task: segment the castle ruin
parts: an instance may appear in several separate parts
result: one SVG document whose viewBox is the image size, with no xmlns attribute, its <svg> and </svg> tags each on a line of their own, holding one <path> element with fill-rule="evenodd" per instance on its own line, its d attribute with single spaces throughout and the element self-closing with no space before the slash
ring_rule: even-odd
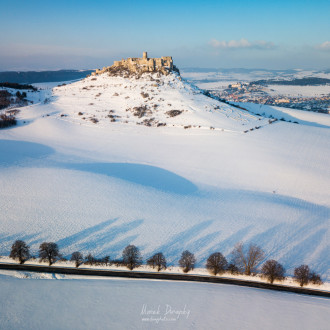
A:
<svg viewBox="0 0 330 330">
<path fill-rule="evenodd" d="M 178 71 L 178 69 L 173 65 L 173 61 L 171 56 L 166 56 L 159 58 L 148 58 L 147 52 L 143 52 L 142 58 L 131 58 L 123 59 L 120 61 L 114 61 L 113 65 L 109 67 L 105 67 L 101 70 L 97 69 L 92 75 L 96 75 L 101 74 L 105 72 L 115 72 L 123 70 L 127 70 L 131 73 L 158 72 L 162 73 L 166 75 L 172 71 Z"/>
</svg>

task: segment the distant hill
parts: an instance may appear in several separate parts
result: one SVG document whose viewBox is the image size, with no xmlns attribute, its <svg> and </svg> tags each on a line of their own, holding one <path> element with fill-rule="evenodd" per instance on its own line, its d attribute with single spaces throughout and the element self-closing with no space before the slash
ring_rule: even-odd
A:
<svg viewBox="0 0 330 330">
<path fill-rule="evenodd" d="M 265 72 L 278 73 L 293 74 L 297 72 L 297 70 L 293 69 L 277 70 L 265 69 L 251 68 L 253 69 L 239 68 L 206 68 L 190 67 L 186 67 L 181 69 L 182 72 L 193 72 L 206 73 L 210 72 L 231 73 L 241 73 L 246 74 L 256 72 Z"/>
<path fill-rule="evenodd" d="M 21 83 L 36 83 L 51 82 L 66 81 L 84 78 L 87 75 L 94 71 L 92 70 L 60 70 L 56 71 L 12 71 L 0 72 L 0 82 Z"/>
<path fill-rule="evenodd" d="M 260 80 L 251 82 L 250 84 L 265 85 L 287 85 L 308 86 L 314 86 L 321 85 L 330 84 L 330 79 L 315 77 L 304 77 L 306 78 L 302 78 L 290 80 Z"/>
</svg>

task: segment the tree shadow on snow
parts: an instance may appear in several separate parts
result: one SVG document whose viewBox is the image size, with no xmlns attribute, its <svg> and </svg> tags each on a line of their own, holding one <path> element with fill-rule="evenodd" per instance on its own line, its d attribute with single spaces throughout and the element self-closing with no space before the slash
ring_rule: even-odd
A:
<svg viewBox="0 0 330 330">
<path fill-rule="evenodd" d="M 201 232 L 210 226 L 213 222 L 213 220 L 207 220 L 193 226 L 188 229 L 181 232 L 173 236 L 169 241 L 152 252 L 150 255 L 153 255 L 154 253 L 161 252 L 165 253 L 167 258 L 169 259 L 171 263 L 175 262 L 179 260 L 181 256 L 181 254 L 184 250 L 188 249 L 188 246 L 191 247 L 190 243 L 196 243 L 196 237 L 200 235 Z M 191 251 L 194 252 L 196 251 Z"/>
<path fill-rule="evenodd" d="M 108 253 L 112 256 L 116 255 L 120 252 L 135 239 L 139 236 L 135 234 L 126 237 L 130 232 L 135 230 L 143 224 L 143 220 L 139 219 L 128 222 L 126 222 L 116 225 L 118 218 L 107 220 L 96 225 L 82 230 L 74 234 L 61 239 L 56 242 L 60 249 L 70 249 L 71 254 L 74 250 L 95 253 L 95 256 L 103 256 Z M 118 239 L 121 239 L 114 244 L 112 242 Z M 70 253 L 64 257 L 70 257 Z"/>
<path fill-rule="evenodd" d="M 131 231 L 136 230 L 134 229 L 138 228 L 141 224 L 142 226 L 143 220 L 134 220 L 128 223 L 124 223 L 117 226 L 112 226 L 108 228 L 104 231 L 97 234 L 92 237 L 87 241 L 85 243 L 79 244 L 79 250 L 88 250 L 90 251 L 103 249 L 101 250 L 110 252 L 108 251 L 114 252 L 107 246 L 116 239 L 124 236 Z M 128 243 L 124 247 L 132 242 L 128 240 Z"/>
<path fill-rule="evenodd" d="M 12 244 L 17 240 L 22 240 L 26 242 L 30 247 L 35 244 L 41 243 L 43 239 L 40 237 L 41 233 L 41 232 L 38 233 L 29 234 L 19 233 L 10 235 L 0 234 L 0 254 L 7 255 L 11 254 L 10 253 Z"/>
<path fill-rule="evenodd" d="M 101 231 L 114 223 L 117 219 L 118 218 L 114 219 L 107 220 L 98 224 L 94 226 L 92 226 L 72 235 L 66 237 L 57 241 L 58 246 L 61 248 L 65 248 L 69 246 L 73 245 L 82 240 L 89 238 L 98 232 Z"/>
</svg>

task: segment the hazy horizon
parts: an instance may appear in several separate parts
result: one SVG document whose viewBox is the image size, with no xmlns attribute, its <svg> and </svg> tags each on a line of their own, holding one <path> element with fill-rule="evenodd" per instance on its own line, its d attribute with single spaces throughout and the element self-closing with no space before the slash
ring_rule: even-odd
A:
<svg viewBox="0 0 330 330">
<path fill-rule="evenodd" d="M 276 72 L 287 71 L 330 71 L 330 66 L 323 69 L 311 68 L 287 68 L 271 69 L 263 67 L 258 68 L 236 67 L 231 67 L 227 68 L 221 67 L 212 67 L 190 66 L 184 66 L 178 68 L 183 71 L 194 70 L 210 70 L 210 72 L 217 71 L 228 71 L 228 72 L 236 70 L 256 71 L 272 71 Z M 35 69 L 20 69 L 0 70 L 1 73 L 8 72 L 44 72 L 51 71 L 49 72 L 64 71 L 89 71 L 99 69 L 102 67 L 84 68 L 68 68 L 57 68 L 51 69 L 53 68 Z M 108 64 L 112 66 L 112 63 Z"/>
</svg>

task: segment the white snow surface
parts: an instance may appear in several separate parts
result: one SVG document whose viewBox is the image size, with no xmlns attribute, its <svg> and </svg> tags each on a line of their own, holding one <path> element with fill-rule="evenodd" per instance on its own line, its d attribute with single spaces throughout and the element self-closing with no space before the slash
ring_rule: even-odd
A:
<svg viewBox="0 0 330 330">
<path fill-rule="evenodd" d="M 134 80 L 102 75 L 95 81 L 90 78 L 48 91 L 53 94 L 49 103 L 42 102 L 22 109 L 17 127 L 0 131 L 0 255 L 8 255 L 12 244 L 17 239 L 26 240 L 35 255 L 42 241 L 57 241 L 63 255 L 68 256 L 74 251 L 90 252 L 100 257 L 106 255 L 116 258 L 121 257 L 122 250 L 129 244 L 138 245 L 145 259 L 155 252 L 162 251 L 172 266 L 176 264 L 183 250 L 187 249 L 196 254 L 199 267 L 203 267 L 210 252 L 221 251 L 227 258 L 237 242 L 256 243 L 265 250 L 267 259 L 276 259 L 286 267 L 288 274 L 292 274 L 294 268 L 304 263 L 321 274 L 324 280 L 330 280 L 329 208 L 330 204 L 330 132 L 327 119 L 323 115 L 305 113 L 300 125 L 281 121 L 268 125 L 268 119 L 221 103 L 205 96 L 196 88 L 170 74 L 159 82 L 147 79 Z M 161 123 L 167 122 L 165 127 L 147 127 L 135 124 L 143 121 L 125 109 L 143 105 L 158 105 L 150 117 Z M 179 116 L 168 118 L 165 111 L 184 110 Z M 108 117 L 109 110 L 118 117 L 116 122 L 111 122 Z M 90 117 L 98 118 L 98 123 L 91 123 Z M 148 99 L 142 97 L 141 92 L 150 94 Z M 192 129 L 182 129 L 191 124 Z"/>
<path fill-rule="evenodd" d="M 41 274 L 38 279 L 19 279 L 0 274 L 0 328 L 5 330 L 10 329 L 149 329 L 262 329 L 310 329 L 327 330 L 330 322 L 330 306 L 329 299 L 228 285 L 219 284 L 138 280 L 114 278 L 84 279 L 77 276 L 52 275 L 54 280 L 47 280 L 51 274 Z"/>
<path fill-rule="evenodd" d="M 305 86 L 285 85 L 270 85 L 264 89 L 270 95 L 275 95 L 273 96 L 280 95 L 294 97 L 300 96 L 305 97 L 316 97 L 330 94 L 330 85 L 310 86 Z"/>
<path fill-rule="evenodd" d="M 330 117 L 328 114 L 318 113 L 310 111 L 306 111 L 287 108 L 269 105 L 238 102 L 233 103 L 236 104 L 246 109 L 254 114 L 261 115 L 264 117 L 273 118 L 280 120 L 284 120 L 290 122 L 311 126 L 326 128 L 330 128 Z"/>
</svg>

